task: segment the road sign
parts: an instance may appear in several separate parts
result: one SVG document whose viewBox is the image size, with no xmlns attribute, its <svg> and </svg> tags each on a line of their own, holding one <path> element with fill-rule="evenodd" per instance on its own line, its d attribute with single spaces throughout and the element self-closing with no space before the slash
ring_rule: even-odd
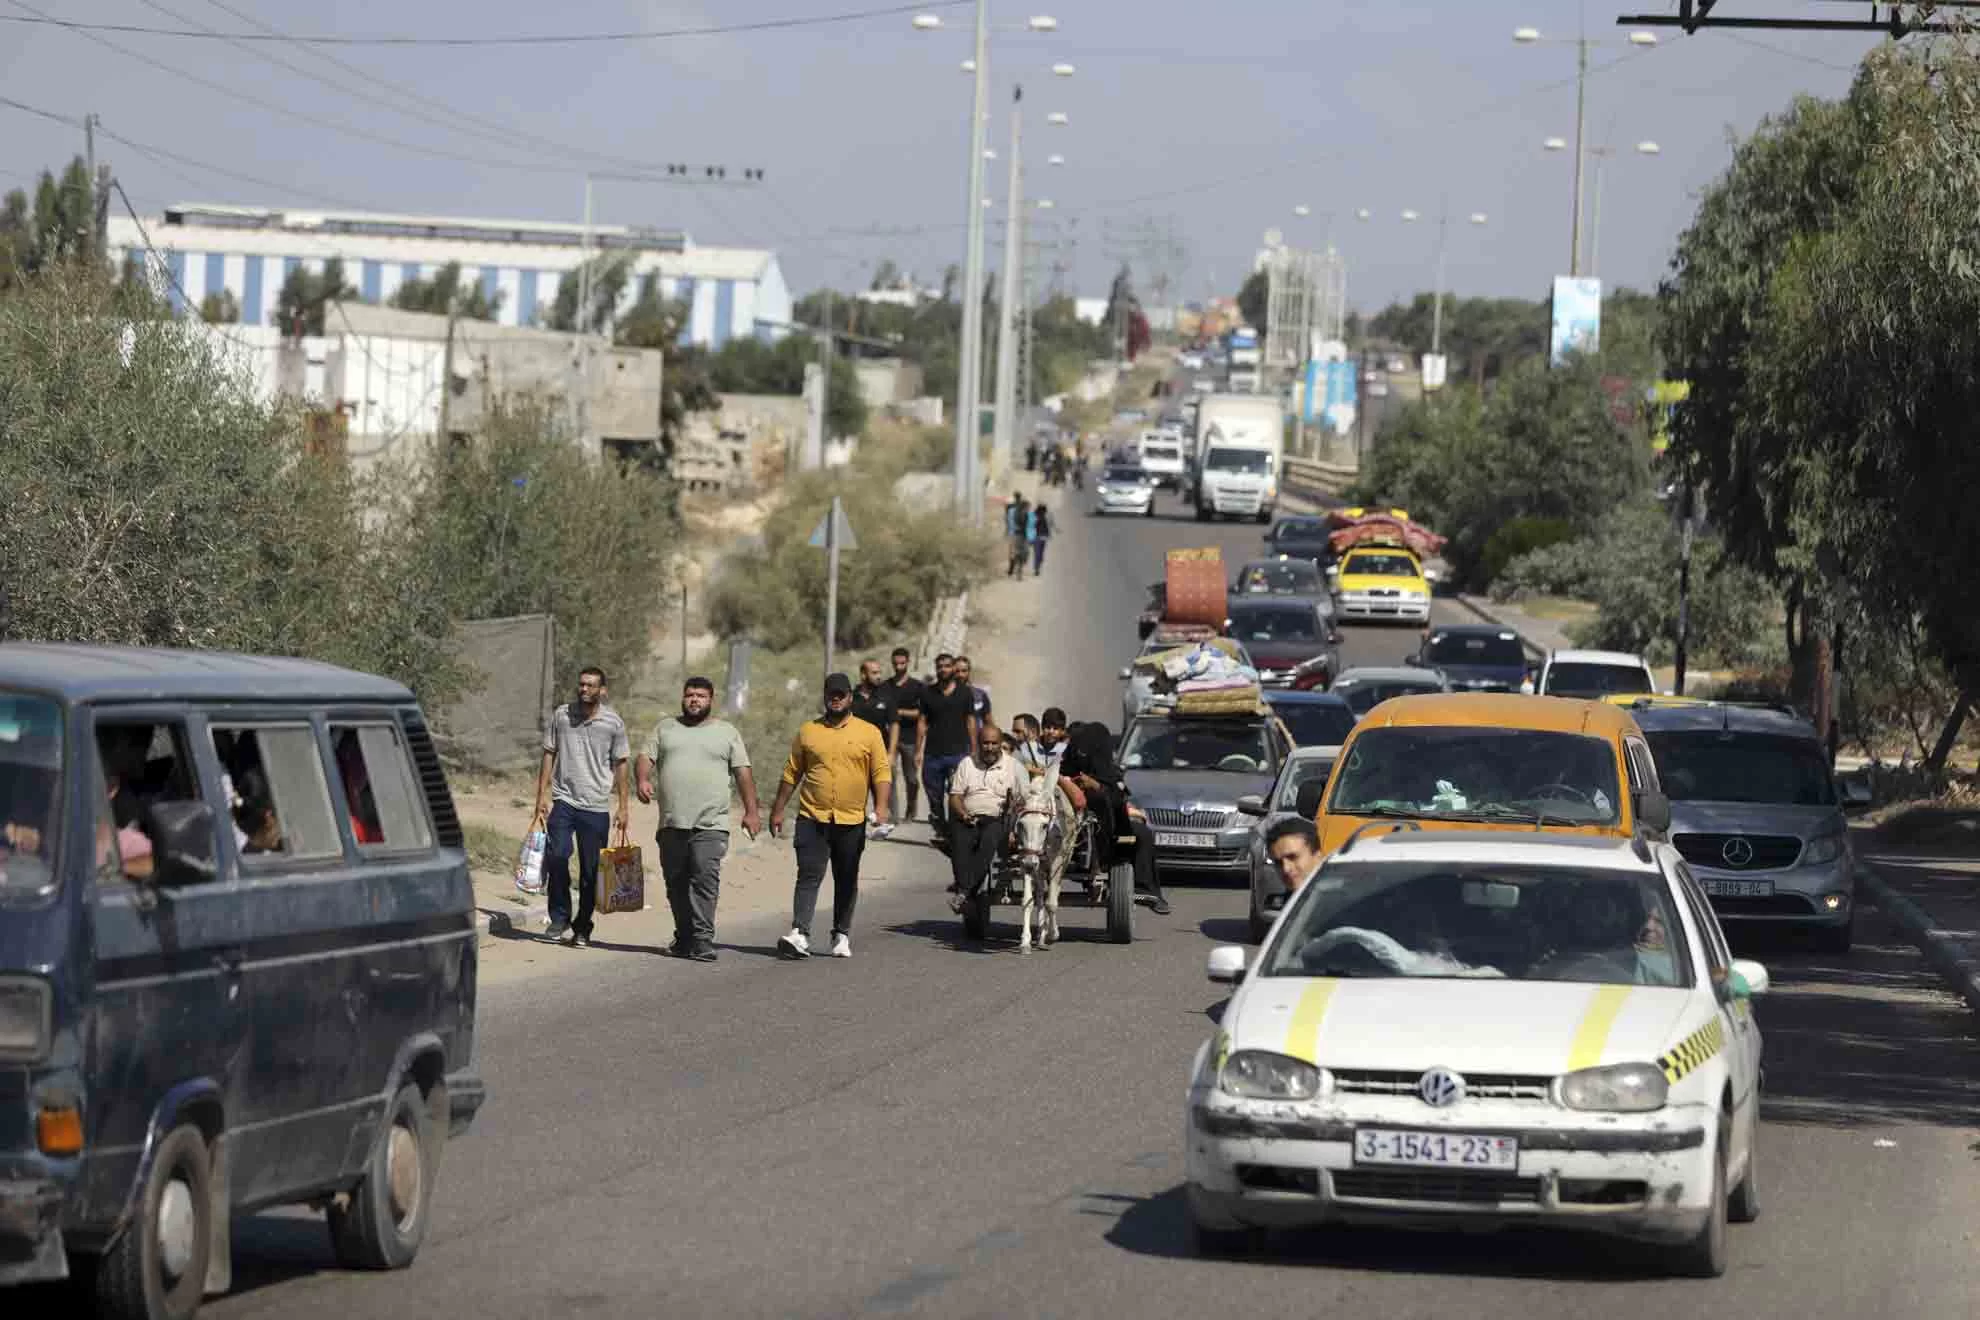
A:
<svg viewBox="0 0 1980 1320">
<path fill-rule="evenodd" d="M 811 548 L 830 549 L 836 542 L 836 548 L 842 550 L 857 549 L 858 543 L 839 500 L 836 496 L 830 511 L 823 516 L 807 542 Z M 836 535 L 827 537 L 836 518 Z"/>
</svg>

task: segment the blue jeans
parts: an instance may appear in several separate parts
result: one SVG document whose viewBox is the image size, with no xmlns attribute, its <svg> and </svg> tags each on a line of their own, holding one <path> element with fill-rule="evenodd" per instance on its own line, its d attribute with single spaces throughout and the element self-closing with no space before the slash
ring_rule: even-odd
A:
<svg viewBox="0 0 1980 1320">
<path fill-rule="evenodd" d="M 1033 573 L 1035 577 L 1042 569 L 1042 564 L 1047 544 L 1047 538 L 1034 539 L 1030 542 L 1033 558 Z"/>
<path fill-rule="evenodd" d="M 946 832 L 948 828 L 947 813 L 947 795 L 949 781 L 957 767 L 968 758 L 966 754 L 948 756 L 924 756 L 922 780 L 927 796 L 931 825 L 938 832 Z"/>
<path fill-rule="evenodd" d="M 592 928 L 601 851 L 608 839 L 610 824 L 609 812 L 582 810 L 560 800 L 553 803 L 546 824 L 546 848 L 544 862 L 549 915 L 553 928 L 567 924 L 579 935 L 589 938 Z M 577 910 L 573 919 L 571 904 L 569 864 L 575 848 L 579 868 Z"/>
</svg>

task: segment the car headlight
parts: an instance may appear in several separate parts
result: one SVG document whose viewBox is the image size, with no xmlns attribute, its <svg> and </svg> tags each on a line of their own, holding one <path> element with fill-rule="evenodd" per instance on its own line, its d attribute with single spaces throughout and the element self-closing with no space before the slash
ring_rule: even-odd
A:
<svg viewBox="0 0 1980 1320">
<path fill-rule="evenodd" d="M 1322 1069 L 1291 1057 L 1266 1051 L 1248 1050 L 1235 1053 L 1226 1060 L 1220 1074 L 1219 1085 L 1225 1093 L 1242 1098 L 1294 1100 L 1310 1099 L 1320 1094 L 1327 1079 Z"/>
<path fill-rule="evenodd" d="M 52 1029 L 52 991 L 48 982 L 39 977 L 0 977 L 0 1060 L 15 1062 L 34 1062 L 45 1056 L 50 1048 Z"/>
<path fill-rule="evenodd" d="M 1669 1084 L 1661 1068 L 1651 1063 L 1628 1063 L 1586 1069 L 1563 1075 L 1557 1083 L 1557 1097 L 1560 1104 L 1569 1109 L 1610 1112 L 1647 1112 L 1662 1108 L 1667 1101 Z"/>
<path fill-rule="evenodd" d="M 1844 836 L 1838 833 L 1821 836 L 1811 840 L 1806 844 L 1801 861 L 1802 866 L 1815 866 L 1831 864 L 1838 860 L 1842 853 L 1844 845 Z"/>
</svg>

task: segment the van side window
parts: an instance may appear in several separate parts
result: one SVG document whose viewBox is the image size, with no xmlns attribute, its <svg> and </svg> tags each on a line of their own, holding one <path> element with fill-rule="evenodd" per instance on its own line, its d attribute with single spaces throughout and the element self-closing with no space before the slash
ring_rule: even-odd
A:
<svg viewBox="0 0 1980 1320">
<path fill-rule="evenodd" d="M 352 833 L 359 846 L 393 849 L 423 849 L 431 846 L 431 834 L 403 735 L 395 722 L 330 725 L 333 755 L 349 809 Z"/>
<path fill-rule="evenodd" d="M 197 801 L 200 796 L 183 725 L 176 722 L 99 720 L 94 727 L 105 795 L 97 839 L 98 856 L 108 870 L 113 862 L 127 880 L 147 880 L 153 872 L 153 849 L 147 827 L 150 807 L 166 801 Z"/>
<path fill-rule="evenodd" d="M 237 844 L 248 865 L 276 856 L 290 861 L 339 857 L 343 847 L 332 808 L 314 730 L 308 724 L 258 724 L 235 726 L 213 725 L 214 750 L 226 775 Z"/>
</svg>

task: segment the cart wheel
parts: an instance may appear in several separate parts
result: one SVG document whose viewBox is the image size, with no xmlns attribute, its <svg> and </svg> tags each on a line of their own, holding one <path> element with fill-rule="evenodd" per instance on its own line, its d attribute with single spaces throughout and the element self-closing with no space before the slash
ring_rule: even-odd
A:
<svg viewBox="0 0 1980 1320">
<path fill-rule="evenodd" d="M 1107 891 L 1108 909 L 1107 933 L 1112 943 L 1125 944 L 1133 941 L 1134 880 L 1132 863 L 1119 861 L 1109 870 Z"/>
<path fill-rule="evenodd" d="M 975 896 L 965 902 L 962 914 L 963 931 L 967 939 L 977 941 L 987 940 L 990 918 L 990 900 L 987 889 L 980 889 Z"/>
</svg>

